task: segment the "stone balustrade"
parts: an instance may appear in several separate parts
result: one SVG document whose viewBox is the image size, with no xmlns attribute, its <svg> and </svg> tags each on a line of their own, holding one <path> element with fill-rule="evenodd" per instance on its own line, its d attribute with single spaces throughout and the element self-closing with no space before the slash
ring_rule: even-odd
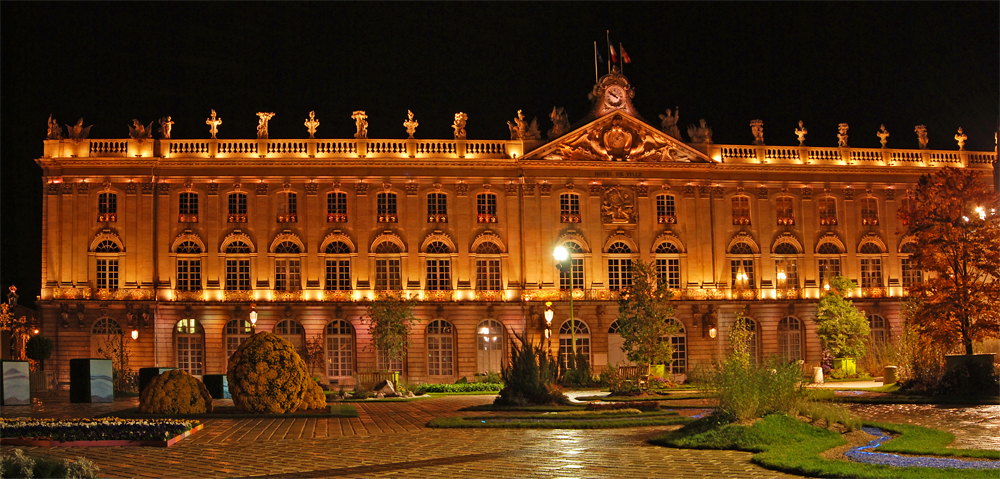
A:
<svg viewBox="0 0 1000 479">
<path fill-rule="evenodd" d="M 730 164 L 768 164 L 888 166 L 931 167 L 958 166 L 987 166 L 996 161 L 996 154 L 992 152 L 980 152 L 949 150 L 874 148 L 802 147 L 730 145 L 715 144 L 703 145 L 694 144 L 693 146 L 705 152 L 714 159 Z"/>
</svg>

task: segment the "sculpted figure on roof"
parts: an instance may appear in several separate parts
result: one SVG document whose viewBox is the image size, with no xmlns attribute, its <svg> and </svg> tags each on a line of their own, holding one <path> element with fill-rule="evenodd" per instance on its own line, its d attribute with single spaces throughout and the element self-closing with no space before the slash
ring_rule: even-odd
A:
<svg viewBox="0 0 1000 479">
<path fill-rule="evenodd" d="M 57 121 L 53 119 L 51 113 L 48 119 L 48 127 L 46 139 L 53 140 L 60 140 L 63 138 L 63 134 L 62 129 L 59 125 Z"/>
<path fill-rule="evenodd" d="M 137 119 L 133 119 L 133 125 L 129 127 L 129 134 L 132 139 L 136 140 L 141 141 L 152 138 L 152 129 L 153 121 L 148 126 L 148 127 L 141 124 Z"/>
<path fill-rule="evenodd" d="M 466 132 L 465 128 L 468 117 L 468 115 L 463 112 L 459 112 L 455 114 L 454 121 L 452 127 L 454 130 L 454 135 L 456 140 L 462 140 L 466 139 Z"/>
<path fill-rule="evenodd" d="M 356 130 L 355 139 L 367 139 L 368 135 L 367 130 L 368 123 L 367 122 L 367 116 L 365 111 L 354 111 L 352 115 L 352 119 L 354 119 L 356 124 Z"/>
<path fill-rule="evenodd" d="M 679 118 L 679 107 L 674 108 L 673 113 L 671 109 L 666 109 L 666 115 L 662 114 L 658 115 L 661 119 L 661 131 L 675 139 L 682 140 L 680 131 L 677 125 Z"/>
<path fill-rule="evenodd" d="M 73 126 L 66 125 L 69 138 L 75 140 L 79 140 L 86 139 L 89 134 L 89 132 L 93 125 L 85 127 L 83 125 L 83 120 L 84 119 L 80 118 L 77 123 Z"/>
<path fill-rule="evenodd" d="M 919 125 L 915 127 L 915 133 L 917 133 L 919 145 L 919 148 L 926 149 L 929 141 L 927 134 L 927 129 L 925 125 Z"/>
<path fill-rule="evenodd" d="M 691 139 L 692 143 L 711 143 L 712 131 L 710 127 L 708 127 L 705 119 L 700 119 L 699 122 L 700 126 L 689 125 L 688 130 L 688 134 Z"/>
<path fill-rule="evenodd" d="M 550 115 L 550 119 L 553 123 L 553 128 L 547 132 L 548 139 L 555 139 L 569 132 L 570 126 L 567 115 L 562 107 L 559 108 L 553 107 L 553 111 Z"/>
<path fill-rule="evenodd" d="M 511 140 L 531 140 L 540 139 L 540 133 L 537 127 L 537 119 L 533 119 L 529 126 L 526 122 L 522 110 L 518 110 L 517 115 L 514 119 L 514 123 L 507 122 L 511 133 Z"/>
</svg>

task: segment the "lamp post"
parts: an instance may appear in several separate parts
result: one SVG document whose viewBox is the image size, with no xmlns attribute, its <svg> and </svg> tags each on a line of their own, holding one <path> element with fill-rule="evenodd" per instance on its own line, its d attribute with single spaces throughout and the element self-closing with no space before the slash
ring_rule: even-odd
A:
<svg viewBox="0 0 1000 479">
<path fill-rule="evenodd" d="M 9 286 L 8 302 L 0 305 L 0 330 L 9 330 L 11 334 L 10 352 L 12 353 L 11 357 L 18 360 L 22 360 L 26 359 L 25 352 L 25 347 L 28 331 L 36 330 L 38 326 L 34 317 L 28 319 L 25 315 L 18 318 L 14 317 L 18 300 L 18 296 L 16 293 L 16 286 Z"/>
<path fill-rule="evenodd" d="M 249 314 L 249 317 L 251 325 L 251 335 L 255 334 L 255 325 L 257 321 L 258 317 L 258 313 L 256 311 L 256 304 L 252 302 L 251 306 L 251 310 Z"/>
<path fill-rule="evenodd" d="M 577 345 L 575 335 L 575 320 L 573 304 L 573 295 L 574 291 L 573 276 L 573 267 L 572 260 L 569 253 L 566 248 L 562 246 L 558 246 L 553 253 L 554 257 L 559 264 L 560 269 L 567 271 L 569 279 L 569 293 L 570 312 L 572 351 L 574 363 L 575 365 L 577 351 L 576 347 Z"/>
<path fill-rule="evenodd" d="M 554 312 L 552 309 L 552 302 L 549 301 L 544 304 L 546 308 L 544 312 L 544 317 L 546 322 L 545 337 L 548 342 L 550 347 L 551 328 L 552 320 L 554 316 Z"/>
</svg>

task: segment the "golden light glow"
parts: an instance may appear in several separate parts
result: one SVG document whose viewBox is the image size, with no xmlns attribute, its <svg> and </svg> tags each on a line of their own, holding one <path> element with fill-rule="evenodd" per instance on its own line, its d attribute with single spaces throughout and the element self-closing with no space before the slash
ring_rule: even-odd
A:
<svg viewBox="0 0 1000 479">
<path fill-rule="evenodd" d="M 133 329 L 131 332 L 131 337 L 133 340 L 137 340 L 138 338 L 138 330 Z"/>
<path fill-rule="evenodd" d="M 716 327 L 714 326 L 712 326 L 709 330 L 709 335 L 711 339 L 715 339 L 717 335 L 718 332 Z"/>
<path fill-rule="evenodd" d="M 556 260 L 560 262 L 565 261 L 569 256 L 569 254 L 565 247 L 559 245 L 554 251 L 553 255 Z"/>
</svg>

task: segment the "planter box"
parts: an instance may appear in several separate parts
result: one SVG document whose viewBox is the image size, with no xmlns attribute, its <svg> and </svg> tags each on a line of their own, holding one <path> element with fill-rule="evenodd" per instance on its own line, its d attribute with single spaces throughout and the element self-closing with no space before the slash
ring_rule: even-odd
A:
<svg viewBox="0 0 1000 479">
<path fill-rule="evenodd" d="M 213 399 L 232 399 L 228 389 L 228 382 L 227 375 L 223 374 L 207 374 L 203 376 L 203 382 L 210 393 Z"/>
<path fill-rule="evenodd" d="M 75 403 L 112 403 L 114 399 L 112 361 L 108 359 L 99 359 L 90 358 L 86 359 L 70 359 L 70 402 Z"/>
<path fill-rule="evenodd" d="M 25 361 L 3 360 L 0 364 L 2 371 L 3 377 L 0 383 L 0 396 L 2 396 L 2 405 L 6 406 L 19 405 L 30 405 L 31 403 L 29 372 L 29 363 Z"/>
<path fill-rule="evenodd" d="M 849 377 L 856 375 L 856 360 L 853 358 L 837 358 L 833 360 L 833 368 L 844 371 L 845 375 Z"/>
<path fill-rule="evenodd" d="M 152 380 L 164 372 L 177 368 L 146 367 L 148 368 L 139 368 L 139 392 L 141 393 Z"/>
</svg>

